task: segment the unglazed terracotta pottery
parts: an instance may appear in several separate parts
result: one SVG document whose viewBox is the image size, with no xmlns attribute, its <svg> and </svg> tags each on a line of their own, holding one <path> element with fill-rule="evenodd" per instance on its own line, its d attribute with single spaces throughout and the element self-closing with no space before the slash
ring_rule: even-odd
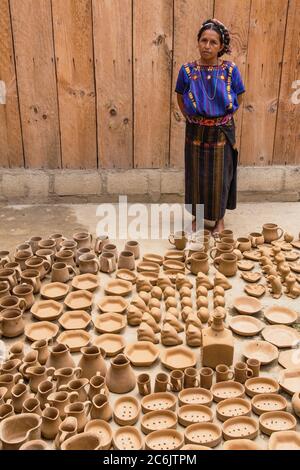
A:
<svg viewBox="0 0 300 470">
<path fill-rule="evenodd" d="M 223 450 L 227 450 L 234 451 L 234 450 L 241 451 L 246 450 L 244 451 L 259 450 L 263 450 L 261 446 L 255 442 L 254 442 L 249 439 L 242 438 L 244 439 L 234 439 L 227 441 L 224 443 L 222 448 Z"/>
<path fill-rule="evenodd" d="M 109 391 L 107 385 L 106 387 L 106 382 L 105 377 L 101 376 L 99 372 L 97 372 L 97 374 L 90 379 L 89 383 L 88 396 L 91 401 L 95 395 L 103 394 L 107 396 L 109 396 Z"/>
<path fill-rule="evenodd" d="M 54 345 L 50 350 L 50 352 L 46 365 L 48 367 L 54 367 L 55 369 L 59 369 L 63 367 L 69 367 L 73 368 L 75 367 L 75 363 L 70 353 L 70 351 L 67 345 L 61 344 L 56 344 L 58 345 Z"/>
<path fill-rule="evenodd" d="M 249 378 L 245 383 L 245 389 L 248 396 L 252 397 L 259 394 L 273 393 L 277 393 L 279 390 L 279 386 L 278 382 L 270 377 L 257 377 L 255 378 Z"/>
<path fill-rule="evenodd" d="M 47 368 L 44 366 L 34 366 L 32 367 L 28 367 L 26 370 L 26 375 L 29 379 L 29 386 L 31 390 L 31 391 L 36 393 L 38 391 L 38 387 L 40 383 L 46 380 L 53 375 L 55 369 L 53 367 L 51 368 Z"/>
<path fill-rule="evenodd" d="M 139 393 L 141 396 L 145 396 L 151 394 L 151 380 L 149 374 L 143 373 L 144 374 L 140 374 L 137 378 L 137 382 Z"/>
<path fill-rule="evenodd" d="M 180 407 L 178 411 L 178 420 L 181 425 L 185 427 L 195 423 L 209 422 L 213 421 L 214 414 L 212 410 L 206 406 L 202 405 L 194 404 L 189 405 L 185 405 Z"/>
<path fill-rule="evenodd" d="M 229 419 L 234 417 L 249 416 L 251 415 L 251 404 L 248 400 L 241 398 L 229 398 L 224 400 L 223 400 L 217 404 L 216 415 L 219 420 L 223 422 Z"/>
<path fill-rule="evenodd" d="M 300 367 L 300 354 L 299 349 L 290 349 L 285 351 L 281 351 L 279 355 L 278 361 L 281 366 L 287 369 L 296 369 Z"/>
<path fill-rule="evenodd" d="M 28 269 L 35 269 L 39 271 L 41 280 L 45 278 L 46 275 L 50 272 L 51 268 L 51 263 L 50 263 L 46 260 L 37 256 L 32 256 L 25 261 L 25 267 Z"/>
<path fill-rule="evenodd" d="M 262 334 L 263 338 L 270 343 L 279 348 L 290 348 L 298 344 L 300 338 L 300 334 L 294 329 L 290 327 L 283 325 L 272 325 L 267 327 L 263 329 Z"/>
<path fill-rule="evenodd" d="M 106 313 L 106 312 L 123 313 L 126 309 L 128 306 L 128 302 L 120 296 L 103 296 L 97 304 L 99 309 L 103 312 Z"/>
<path fill-rule="evenodd" d="M 116 278 L 127 281 L 132 282 L 130 283 L 135 284 L 136 280 L 137 277 L 135 273 L 127 269 L 119 269 L 116 273 Z"/>
<path fill-rule="evenodd" d="M 72 416 L 76 418 L 77 420 L 78 427 L 78 431 L 79 433 L 83 432 L 85 426 L 88 421 L 88 417 L 91 407 L 91 402 L 87 401 L 83 403 L 78 401 L 65 406 L 65 412 L 67 417 Z M 95 396 L 94 399 L 95 401 Z"/>
<path fill-rule="evenodd" d="M 215 257 L 213 263 L 215 268 L 222 274 L 227 277 L 231 277 L 236 275 L 237 269 L 237 256 L 233 253 L 223 253 L 219 256 Z"/>
<path fill-rule="evenodd" d="M 182 339 L 179 336 L 175 328 L 169 323 L 165 323 L 162 328 L 161 333 L 161 343 L 165 346 L 175 346 L 183 343 Z"/>
<path fill-rule="evenodd" d="M 264 295 L 266 291 L 266 289 L 264 285 L 260 284 L 248 284 L 244 286 L 244 291 L 250 296 L 258 298 Z"/>
<path fill-rule="evenodd" d="M 112 431 L 110 425 L 105 421 L 100 419 L 96 419 L 88 422 L 85 427 L 85 432 L 91 432 L 100 436 L 101 442 L 101 448 L 102 450 L 106 450 L 110 449 L 112 440 Z"/>
<path fill-rule="evenodd" d="M 278 358 L 278 348 L 266 341 L 257 341 L 253 340 L 246 343 L 246 344 L 243 350 L 243 354 L 247 359 L 251 358 L 256 359 L 260 361 L 262 365 L 268 364 Z"/>
<path fill-rule="evenodd" d="M 243 384 L 245 383 L 247 379 L 252 377 L 254 375 L 253 374 L 252 370 L 248 368 L 247 364 L 244 362 L 238 361 L 234 366 L 234 373 L 235 381 Z"/>
<path fill-rule="evenodd" d="M 2 268 L 4 269 L 0 269 L 0 281 L 9 283 L 11 289 L 18 284 L 18 280 L 19 276 L 17 271 L 15 269 L 9 268 Z"/>
<path fill-rule="evenodd" d="M 81 254 L 78 259 L 78 262 L 80 274 L 97 274 L 100 268 L 100 263 L 98 259 L 95 254 L 91 253 L 84 253 L 86 254 Z"/>
<path fill-rule="evenodd" d="M 81 376 L 85 378 L 90 379 L 99 372 L 104 378 L 107 372 L 106 365 L 104 360 L 105 356 L 105 352 L 100 348 L 94 345 L 93 346 L 89 346 L 81 348 L 81 357 L 78 363 L 78 367 L 81 367 L 82 371 Z"/>
<path fill-rule="evenodd" d="M 286 392 L 291 395 L 293 395 L 300 392 L 300 368 L 289 370 L 284 370 L 280 372 L 279 379 L 279 383 L 281 388 Z"/>
<path fill-rule="evenodd" d="M 265 325 L 259 320 L 257 318 L 246 315 L 238 315 L 231 318 L 229 325 L 233 332 L 237 334 L 237 335 L 249 337 L 259 334 Z"/>
<path fill-rule="evenodd" d="M 119 450 L 143 450 L 143 439 L 138 429 L 133 426 L 126 426 L 117 429 L 113 435 L 113 445 L 114 449 Z"/>
<path fill-rule="evenodd" d="M 2 311 L 10 309 L 19 309 L 23 313 L 26 307 L 26 303 L 25 300 L 16 296 L 9 295 L 0 299 L 0 311 Z"/>
<path fill-rule="evenodd" d="M 14 416 L 15 413 L 13 405 L 9 403 L 2 403 L 4 404 L 0 405 L 0 422 L 4 421 L 9 417 Z M 21 410 L 22 412 L 22 409 Z"/>
<path fill-rule="evenodd" d="M 300 393 L 298 392 L 297 392 L 293 394 L 292 401 L 293 410 L 295 414 L 299 417 L 300 417 Z"/>
<path fill-rule="evenodd" d="M 190 425 L 186 428 L 184 433 L 185 443 L 190 444 L 202 444 L 209 447 L 215 447 L 221 442 L 222 436 L 222 431 L 221 427 L 217 424 L 205 422 L 197 423 Z"/>
<path fill-rule="evenodd" d="M 68 347 L 71 352 L 76 352 L 80 351 L 82 347 L 88 346 L 90 343 L 90 334 L 84 330 L 81 330 L 77 329 L 75 330 L 67 330 L 61 333 L 57 338 L 57 342 L 60 344 L 64 344 Z"/>
<path fill-rule="evenodd" d="M 242 272 L 241 274 L 241 278 L 245 281 L 251 283 L 255 283 L 257 282 L 261 279 L 262 275 L 258 272 Z"/>
<path fill-rule="evenodd" d="M 69 291 L 69 286 L 63 283 L 57 282 L 53 282 L 55 283 L 50 283 L 42 286 L 40 293 L 41 293 L 41 296 L 47 299 L 55 300 L 59 300 L 65 297 Z"/>
<path fill-rule="evenodd" d="M 111 242 L 110 241 L 108 235 L 100 235 L 96 238 L 94 248 L 95 253 L 99 255 L 102 251 L 104 246 Z"/>
<path fill-rule="evenodd" d="M 114 272 L 116 269 L 116 258 L 114 253 L 110 252 L 103 252 L 100 257 L 99 259 L 100 261 L 100 271 L 108 273 Z"/>
<path fill-rule="evenodd" d="M 177 414 L 170 410 L 157 410 L 148 413 L 143 416 L 141 423 L 141 428 L 144 434 L 148 434 L 155 431 L 164 430 L 175 429 L 177 424 Z"/>
<path fill-rule="evenodd" d="M 111 392 L 120 394 L 127 393 L 135 388 L 136 382 L 136 378 L 129 361 L 125 354 L 120 354 L 111 360 L 111 364 L 106 376 L 106 383 L 108 387 Z"/>
<path fill-rule="evenodd" d="M 91 321 L 91 317 L 86 311 L 82 310 L 75 310 L 71 311 L 68 311 L 63 314 L 58 320 L 60 324 L 64 329 L 69 330 L 86 329 L 88 325 L 89 325 Z"/>
<path fill-rule="evenodd" d="M 25 335 L 28 340 L 33 342 L 36 341 L 43 339 L 47 339 L 48 341 L 56 336 L 59 330 L 58 326 L 48 321 L 40 321 L 36 323 L 27 324 L 25 328 Z"/>
<path fill-rule="evenodd" d="M 259 427 L 258 423 L 255 419 L 248 416 L 236 416 L 225 421 L 223 425 L 223 436 L 224 440 L 238 439 L 239 438 L 253 439 L 258 436 Z"/>
<path fill-rule="evenodd" d="M 278 431 L 273 433 L 270 437 L 268 444 L 269 450 L 300 450 L 300 433 L 295 431 Z"/>
<path fill-rule="evenodd" d="M 112 280 L 108 282 L 104 289 L 106 295 L 116 295 L 125 296 L 129 295 L 132 291 L 132 283 L 128 281 L 117 279 L 116 280 Z"/>
<path fill-rule="evenodd" d="M 149 272 L 158 273 L 160 269 L 160 265 L 158 263 L 146 261 L 142 261 L 137 264 L 137 271 L 140 272 Z"/>
<path fill-rule="evenodd" d="M 60 427 L 61 421 L 60 414 L 58 409 L 54 407 L 46 407 L 43 412 L 42 418 L 41 433 L 42 437 L 45 439 L 51 440 L 55 438 L 59 430 L 59 425 Z"/>
<path fill-rule="evenodd" d="M 262 235 L 263 233 L 265 243 L 270 243 L 281 238 L 284 232 L 283 229 L 282 229 L 275 224 L 273 223 L 268 223 L 263 225 Z"/>
<path fill-rule="evenodd" d="M 143 413 L 148 413 L 152 411 L 163 410 L 169 410 L 174 411 L 176 407 L 176 398 L 174 394 L 167 392 L 157 392 L 143 397 L 141 401 L 141 405 Z"/>
<path fill-rule="evenodd" d="M 196 364 L 196 357 L 194 353 L 188 348 L 184 346 L 176 346 L 171 348 L 163 350 L 161 354 L 161 362 L 167 369 L 172 370 L 176 369 L 183 370 L 189 367 L 194 367 Z"/>
<path fill-rule="evenodd" d="M 137 421 L 139 417 L 141 406 L 140 408 L 140 403 L 135 397 L 129 396 L 121 396 L 114 404 L 114 409 L 113 413 L 114 421 L 120 426 L 128 425 L 129 426 L 134 425 Z"/>
<path fill-rule="evenodd" d="M 36 302 L 35 302 L 31 308 L 31 312 L 34 318 L 38 320 L 50 321 L 58 319 L 62 313 L 63 309 L 63 305 L 58 302 L 54 300 L 41 300 Z"/>
<path fill-rule="evenodd" d="M 2 448 L 5 450 L 14 450 L 18 449 L 26 442 L 30 440 L 40 438 L 40 430 L 42 419 L 40 416 L 33 413 L 22 413 L 22 414 L 14 416 L 9 417 L 2 421 L 0 425 L 0 437 L 2 444 Z"/>
<path fill-rule="evenodd" d="M 211 326 L 202 330 L 202 362 L 203 366 L 215 368 L 218 364 L 223 363 L 229 366 L 232 365 L 234 349 L 232 332 L 228 329 L 224 327 L 223 321 L 226 315 L 220 311 L 215 310 L 212 317 L 212 322 Z"/>
<path fill-rule="evenodd" d="M 194 253 L 185 261 L 185 265 L 188 270 L 192 273 L 196 275 L 200 272 L 207 274 L 209 271 L 208 255 L 206 253 L 200 252 L 196 252 L 198 253 Z"/>
<path fill-rule="evenodd" d="M 252 315 L 257 313 L 261 310 L 262 306 L 260 301 L 254 298 L 246 296 L 242 296 L 234 299 L 233 305 L 236 310 L 241 314 L 248 315 Z"/>
<path fill-rule="evenodd" d="M 46 381 L 41 382 L 38 387 L 38 391 L 36 395 L 36 397 L 39 401 L 40 405 L 40 408 L 43 410 L 47 404 L 48 396 L 55 391 L 55 384 L 49 380 L 44 380 Z"/>
<path fill-rule="evenodd" d="M 298 316 L 297 312 L 287 307 L 274 305 L 274 306 L 269 307 L 264 311 L 264 315 L 268 322 L 272 324 L 289 325 L 290 325 L 297 321 L 298 317 Z"/>
<path fill-rule="evenodd" d="M 74 289 L 81 290 L 93 291 L 99 286 L 99 282 L 97 276 L 93 274 L 81 274 L 77 276 L 74 277 L 72 281 L 72 286 Z"/>
<path fill-rule="evenodd" d="M 105 352 L 107 357 L 115 356 L 123 351 L 126 345 L 124 337 L 120 335 L 108 333 L 106 333 L 94 338 L 93 343 L 97 346 L 102 348 Z"/>
<path fill-rule="evenodd" d="M 147 436 L 145 442 L 145 448 L 151 450 L 176 450 L 181 449 L 184 443 L 184 439 L 183 435 L 179 432 L 173 429 L 168 429 L 166 430 L 162 429 L 160 430 L 154 431 Z"/>
<path fill-rule="evenodd" d="M 0 334 L 5 337 L 12 338 L 22 335 L 24 332 L 24 323 L 23 314 L 21 310 L 17 308 L 11 309 L 5 309 L 1 311 L 0 315 Z"/>
<path fill-rule="evenodd" d="M 77 433 L 77 419 L 71 416 L 70 416 L 66 418 L 65 418 L 63 422 L 59 425 L 58 432 L 55 438 L 55 445 L 56 449 L 60 449 L 63 442 L 71 437 L 76 435 Z"/>
<path fill-rule="evenodd" d="M 159 339 L 158 338 L 155 334 L 153 330 L 147 323 L 142 321 L 137 329 L 137 337 L 138 341 L 149 341 L 155 344 L 159 343 Z"/>
<path fill-rule="evenodd" d="M 168 239 L 171 244 L 175 246 L 177 250 L 184 250 L 188 241 L 187 233 L 183 231 L 178 231 L 174 233 L 172 233 L 170 234 Z"/>
<path fill-rule="evenodd" d="M 120 314 L 111 312 L 112 313 L 106 313 L 99 315 L 93 320 L 94 326 L 96 331 L 100 333 L 118 333 L 122 331 L 126 326 L 127 322 L 125 316 Z"/>
<path fill-rule="evenodd" d="M 59 262 L 55 262 L 52 267 L 51 276 L 51 282 L 55 282 L 66 283 L 72 278 L 73 278 L 76 273 L 74 267 L 64 262 L 60 261 Z"/>
<path fill-rule="evenodd" d="M 32 286 L 28 284 L 22 284 L 14 287 L 12 293 L 13 291 L 14 296 L 24 299 L 26 304 L 25 310 L 29 310 L 32 306 L 34 303 L 35 299 L 33 293 L 33 286 Z M 0 294 L 0 299 L 1 297 L 1 292 Z"/>
<path fill-rule="evenodd" d="M 213 396 L 214 401 L 218 403 L 219 402 L 226 399 L 231 398 L 243 398 L 245 394 L 245 387 L 241 383 L 229 380 L 230 381 L 227 381 L 216 383 L 211 387 L 211 392 Z"/>
<path fill-rule="evenodd" d="M 91 417 L 93 419 L 100 419 L 105 421 L 109 421 L 112 417 L 113 411 L 108 399 L 107 395 L 106 395 L 102 393 L 96 395 L 92 398 Z"/>
<path fill-rule="evenodd" d="M 178 400 L 179 406 L 186 405 L 196 405 L 211 406 L 213 400 L 213 396 L 211 392 L 208 390 L 204 388 L 199 387 L 199 388 L 195 387 L 197 388 L 191 388 L 182 390 L 178 395 Z"/>
<path fill-rule="evenodd" d="M 254 396 L 251 401 L 252 409 L 255 414 L 260 415 L 263 413 L 271 411 L 285 411 L 287 407 L 287 403 L 286 399 L 282 396 L 276 393 L 265 393 L 259 394 Z"/>
<path fill-rule="evenodd" d="M 264 434 L 270 435 L 274 432 L 281 431 L 295 431 L 297 422 L 296 418 L 290 413 L 285 411 L 273 411 L 267 412 L 262 414 L 259 419 L 259 425 L 261 432 L 266 433 Z"/>
<path fill-rule="evenodd" d="M 81 374 L 81 368 L 77 367 L 76 368 L 68 367 L 64 367 L 56 370 L 55 371 L 53 375 L 53 379 L 56 380 L 56 386 L 59 390 L 61 386 L 66 385 L 73 380 L 79 379 L 79 378 Z"/>
<path fill-rule="evenodd" d="M 125 355 L 134 366 L 147 366 L 151 365 L 158 359 L 159 355 L 159 350 L 157 346 L 150 342 L 146 341 L 137 341 L 139 342 L 132 343 L 127 345 L 124 352 Z"/>
<path fill-rule="evenodd" d="M 102 449 L 101 442 L 101 436 L 93 432 L 82 432 L 71 437 L 65 440 L 61 445 L 61 450 L 73 450 L 89 451 L 98 450 Z"/>
<path fill-rule="evenodd" d="M 41 451 L 39 450 L 50 450 L 46 442 L 40 439 L 33 439 L 35 440 L 31 440 L 23 444 L 20 448 L 20 450 L 26 450 L 30 451 L 35 450 Z"/>
<path fill-rule="evenodd" d="M 140 246 L 138 241 L 134 240 L 128 240 L 125 244 L 125 251 L 130 251 L 134 254 L 134 258 L 137 259 L 140 257 Z"/>
<path fill-rule="evenodd" d="M 82 310 L 90 309 L 92 305 L 93 299 L 93 295 L 91 292 L 84 290 L 78 290 L 68 294 L 64 301 L 65 305 L 72 310 Z"/>
<path fill-rule="evenodd" d="M 252 373 L 253 373 L 252 377 L 257 377 L 259 376 L 261 364 L 260 361 L 254 358 L 250 358 L 248 359 L 247 359 L 246 363 L 249 369 L 251 369 Z"/>
<path fill-rule="evenodd" d="M 135 259 L 134 254 L 130 251 L 122 251 L 119 256 L 118 263 L 118 269 L 125 269 L 134 270 L 135 268 Z M 138 267 L 140 265 L 137 265 L 137 270 L 139 270 Z M 142 270 L 144 269 L 139 269 Z"/>
</svg>

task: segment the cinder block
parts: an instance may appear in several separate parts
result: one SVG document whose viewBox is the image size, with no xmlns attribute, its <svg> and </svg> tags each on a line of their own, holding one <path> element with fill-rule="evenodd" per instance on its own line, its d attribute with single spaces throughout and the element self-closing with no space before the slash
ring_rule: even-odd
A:
<svg viewBox="0 0 300 470">
<path fill-rule="evenodd" d="M 182 171 L 175 171 L 169 170 L 171 171 L 165 171 L 161 172 L 161 193 L 164 194 L 179 194 L 179 195 L 184 193 L 184 172 Z"/>
<path fill-rule="evenodd" d="M 122 195 L 133 194 L 147 194 L 148 190 L 148 176 L 146 172 L 142 170 L 130 170 L 126 171 L 111 172 L 107 173 L 107 193 L 112 194 L 118 194 Z"/>
<path fill-rule="evenodd" d="M 253 192 L 258 191 L 260 192 L 279 191 L 283 190 L 285 169 L 282 167 L 238 167 L 238 191 L 248 191 Z"/>
<path fill-rule="evenodd" d="M 28 177 L 24 169 L 20 172 L 9 172 L 3 174 L 2 183 L 2 193 L 5 198 L 9 199 L 25 197 L 26 195 L 26 182 Z"/>
<path fill-rule="evenodd" d="M 262 192 L 258 191 L 254 192 L 246 191 L 238 191 L 237 199 L 238 197 L 238 203 L 246 203 L 255 202 L 259 203 L 270 202 L 295 202 L 299 201 L 299 193 L 295 192 L 286 192 L 282 191 L 278 192 Z"/>
<path fill-rule="evenodd" d="M 93 172 L 86 172 L 78 170 L 79 171 L 63 171 L 54 175 L 54 193 L 60 196 L 69 195 L 97 195 L 101 194 L 102 186 L 100 175 L 97 171 Z"/>
<path fill-rule="evenodd" d="M 286 167 L 285 169 L 285 173 L 284 190 L 287 191 L 296 191 L 300 192 L 300 167 L 298 166 L 296 167 Z"/>
<path fill-rule="evenodd" d="M 27 190 L 27 197 L 38 198 L 41 200 L 45 200 L 49 194 L 49 175 L 44 172 L 40 172 L 36 173 L 31 173 L 27 174 L 26 182 Z"/>
</svg>

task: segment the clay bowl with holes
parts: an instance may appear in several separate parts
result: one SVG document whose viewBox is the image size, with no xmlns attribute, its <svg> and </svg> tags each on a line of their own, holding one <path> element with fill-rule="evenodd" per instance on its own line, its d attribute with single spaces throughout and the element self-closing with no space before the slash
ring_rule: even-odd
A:
<svg viewBox="0 0 300 470">
<path fill-rule="evenodd" d="M 113 334 L 119 333 L 126 327 L 127 323 L 126 316 L 116 313 L 113 312 L 109 313 L 104 313 L 95 317 L 97 318 L 93 319 L 94 326 L 96 331 L 100 333 L 115 333 Z"/>
<path fill-rule="evenodd" d="M 246 380 L 245 385 L 246 394 L 251 397 L 253 397 L 256 395 L 260 394 L 273 393 L 277 393 L 279 390 L 279 384 L 276 380 L 271 378 L 272 377 L 253 377 Z"/>
<path fill-rule="evenodd" d="M 189 425 L 185 430 L 184 436 L 186 444 L 197 444 L 204 445 L 208 447 L 215 447 L 221 442 L 222 436 L 222 431 L 221 427 L 217 424 L 204 422 L 205 423 L 197 423 Z"/>
<path fill-rule="evenodd" d="M 218 419 L 223 422 L 231 418 L 236 417 L 246 416 L 250 416 L 251 412 L 251 404 L 248 400 L 241 398 L 231 398 L 220 401 L 217 405 L 216 410 L 216 414 Z"/>
<path fill-rule="evenodd" d="M 225 381 L 216 383 L 211 387 L 211 391 L 213 395 L 213 400 L 218 403 L 219 402 L 226 399 L 231 398 L 243 398 L 245 394 L 245 387 L 241 383 L 230 380 L 229 381 Z"/>
<path fill-rule="evenodd" d="M 126 426 L 119 428 L 114 432 L 113 437 L 113 446 L 115 450 L 129 450 L 127 451 L 142 450 L 143 448 L 143 439 L 141 434 L 138 429 L 133 426 Z"/>
<path fill-rule="evenodd" d="M 126 343 L 125 339 L 122 335 L 106 333 L 101 335 L 94 338 L 93 343 L 95 345 L 102 348 L 105 352 L 107 357 L 112 357 L 120 353 L 124 350 Z"/>
<path fill-rule="evenodd" d="M 246 315 L 238 315 L 231 318 L 229 325 L 233 332 L 238 335 L 247 337 L 254 336 L 261 332 L 265 325 L 258 319 L 254 317 Z"/>
<path fill-rule="evenodd" d="M 160 270 L 160 266 L 158 263 L 145 261 L 142 261 L 137 264 L 136 268 L 138 272 L 154 272 L 158 273 Z"/>
<path fill-rule="evenodd" d="M 141 405 L 143 413 L 148 413 L 151 411 L 165 410 L 169 410 L 174 411 L 176 407 L 176 396 L 169 392 L 157 392 L 159 393 L 154 393 L 143 397 L 141 401 Z"/>
<path fill-rule="evenodd" d="M 71 310 L 73 311 L 68 311 L 63 314 L 58 320 L 61 326 L 66 330 L 75 330 L 79 329 L 83 330 L 87 328 L 87 327 L 90 323 L 92 318 L 91 317 L 86 311 L 82 310 Z"/>
<path fill-rule="evenodd" d="M 259 426 L 261 431 L 265 434 L 270 435 L 274 432 L 281 431 L 291 431 L 296 430 L 297 421 L 295 417 L 291 413 L 284 411 L 273 411 L 267 412 L 262 414 L 259 419 Z"/>
<path fill-rule="evenodd" d="M 99 282 L 97 275 L 93 274 L 85 273 L 87 274 L 81 274 L 74 277 L 72 281 L 72 287 L 77 290 L 95 291 L 94 290 L 100 285 Z"/>
<path fill-rule="evenodd" d="M 149 341 L 137 341 L 126 346 L 124 353 L 131 363 L 133 365 L 139 367 L 144 367 L 152 365 L 158 358 L 160 353 L 159 348 Z"/>
<path fill-rule="evenodd" d="M 281 388 L 286 392 L 291 395 L 295 393 L 299 393 L 300 391 L 300 368 L 289 370 L 284 370 L 280 372 L 279 379 L 279 383 Z"/>
<path fill-rule="evenodd" d="M 83 432 L 92 432 L 100 435 L 101 441 L 101 449 L 104 450 L 109 450 L 111 446 L 112 440 L 112 434 L 113 436 L 112 430 L 110 426 L 106 421 L 98 419 L 96 419 L 89 421 L 86 425 Z"/>
<path fill-rule="evenodd" d="M 158 254 L 154 253 L 147 253 L 143 255 L 143 261 L 156 263 L 160 265 L 162 265 L 164 258 L 164 257 Z"/>
<path fill-rule="evenodd" d="M 252 315 L 256 314 L 260 312 L 262 308 L 262 306 L 261 302 L 257 299 L 253 297 L 249 296 L 241 296 L 234 299 L 233 306 L 240 314 L 247 315 Z"/>
<path fill-rule="evenodd" d="M 126 310 L 128 306 L 128 302 L 120 296 L 104 296 L 98 301 L 97 305 L 100 310 L 105 313 L 122 313 Z"/>
<path fill-rule="evenodd" d="M 52 283 L 46 284 L 41 287 L 40 292 L 41 296 L 46 299 L 55 300 L 59 300 L 63 298 L 68 294 L 70 287 L 66 284 L 59 282 L 54 282 Z"/>
<path fill-rule="evenodd" d="M 261 446 L 255 442 L 254 442 L 249 439 L 233 439 L 226 441 L 223 445 L 222 450 L 241 451 L 263 450 Z"/>
<path fill-rule="evenodd" d="M 293 328 L 288 326 L 282 325 L 272 325 L 264 328 L 262 332 L 262 337 L 267 341 L 275 346 L 279 348 L 290 348 L 297 344 L 300 340 L 300 336 L 298 332 Z"/>
<path fill-rule="evenodd" d="M 145 442 L 145 449 L 150 450 L 162 451 L 175 450 L 180 450 L 184 443 L 184 436 L 180 432 L 173 429 L 167 429 L 165 430 L 158 430 L 151 433 L 146 437 Z"/>
<path fill-rule="evenodd" d="M 267 393 L 263 394 L 255 395 L 251 400 L 252 409 L 255 414 L 260 415 L 266 412 L 275 411 L 285 411 L 287 408 L 287 403 L 286 399 L 282 396 L 276 393 Z"/>
<path fill-rule="evenodd" d="M 126 426 L 124 425 L 130 426 L 134 425 L 137 421 L 139 417 L 141 408 L 139 401 L 135 397 L 131 396 L 122 396 L 115 401 L 114 406 L 113 414 L 114 420 L 117 424 L 121 426 Z"/>
<path fill-rule="evenodd" d="M 278 348 L 266 341 L 258 341 L 252 340 L 254 341 L 248 341 L 244 347 L 243 354 L 247 359 L 251 358 L 259 360 L 262 365 L 268 364 L 278 358 Z"/>
<path fill-rule="evenodd" d="M 264 316 L 266 319 L 270 324 L 279 325 L 290 325 L 296 322 L 298 318 L 298 313 L 293 310 L 289 308 L 283 306 L 279 306 L 275 305 L 275 306 L 268 307 L 264 312 Z"/>
<path fill-rule="evenodd" d="M 289 349 L 291 350 L 281 351 L 279 355 L 278 362 L 281 366 L 287 369 L 298 369 L 300 366 L 300 349 Z"/>
<path fill-rule="evenodd" d="M 64 345 L 68 346 L 70 352 L 78 352 L 83 347 L 87 347 L 90 343 L 90 334 L 84 330 L 66 330 L 57 337 L 57 342 Z"/>
<path fill-rule="evenodd" d="M 25 335 L 28 340 L 34 342 L 34 341 L 38 341 L 42 339 L 48 340 L 49 341 L 57 335 L 59 330 L 59 327 L 53 323 L 46 321 L 39 321 L 41 322 L 31 323 L 25 326 Z"/>
<path fill-rule="evenodd" d="M 256 438 L 258 434 L 259 430 L 259 425 L 256 419 L 252 418 L 248 416 L 238 416 L 229 419 L 224 422 L 223 427 L 223 436 L 224 440 L 241 439 L 245 438 L 250 440 Z"/>
<path fill-rule="evenodd" d="M 147 435 L 152 432 L 160 430 L 176 429 L 177 423 L 177 414 L 170 410 L 159 410 L 155 411 L 152 411 L 146 414 L 142 417 L 141 424 L 141 429 L 143 433 Z"/>
<path fill-rule="evenodd" d="M 202 405 L 210 407 L 212 405 L 213 397 L 212 393 L 208 390 L 203 388 L 198 387 L 200 388 L 190 388 L 184 389 L 178 393 L 178 400 L 179 406 L 188 405 Z"/>
<path fill-rule="evenodd" d="M 214 414 L 212 410 L 206 406 L 202 405 L 197 405 L 191 404 L 193 405 L 185 405 L 180 407 L 178 411 L 178 421 L 182 426 L 186 427 L 192 424 L 206 422 L 213 422 Z"/>
<path fill-rule="evenodd" d="M 209 447 L 195 444 L 186 444 L 180 449 L 183 450 L 213 450 Z"/>
<path fill-rule="evenodd" d="M 72 310 L 83 310 L 91 308 L 93 299 L 93 294 L 90 292 L 86 290 L 78 290 L 68 294 L 64 301 L 65 305 Z"/>
<path fill-rule="evenodd" d="M 46 321 L 51 321 L 55 320 L 59 318 L 63 310 L 63 305 L 58 302 L 54 300 L 43 300 L 35 302 L 31 308 L 31 312 L 34 318 L 41 321 L 41 320 Z"/>
<path fill-rule="evenodd" d="M 172 370 L 184 370 L 187 368 L 196 366 L 196 355 L 188 348 L 184 346 L 176 346 L 171 348 L 163 350 L 161 354 L 161 362 L 167 369 Z"/>
<path fill-rule="evenodd" d="M 132 283 L 129 281 L 127 281 L 119 279 L 113 279 L 115 280 L 110 280 L 107 284 L 104 289 L 106 295 L 109 295 L 120 296 L 124 297 L 128 295 L 132 292 Z"/>
<path fill-rule="evenodd" d="M 271 450 L 300 450 L 300 433 L 296 431 L 280 431 L 273 433 L 270 437 L 268 444 L 268 449 Z"/>
</svg>

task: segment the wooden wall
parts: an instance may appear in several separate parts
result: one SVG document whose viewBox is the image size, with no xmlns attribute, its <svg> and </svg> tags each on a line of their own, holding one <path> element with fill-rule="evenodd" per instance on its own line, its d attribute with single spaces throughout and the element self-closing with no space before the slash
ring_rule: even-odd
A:
<svg viewBox="0 0 300 470">
<path fill-rule="evenodd" d="M 5 84 L 6 98 L 0 96 L 0 167 L 54 168 L 183 168 L 184 124 L 179 111 L 174 90 L 179 68 L 186 61 L 198 58 L 196 35 L 202 21 L 215 16 L 229 26 L 233 40 L 233 55 L 224 58 L 235 60 L 240 69 L 247 89 L 243 104 L 236 117 L 241 165 L 300 165 L 300 105 L 292 102 L 291 97 L 295 90 L 295 82 L 300 79 L 300 0 L 21 0 L 0 0 L 0 80 Z"/>
</svg>

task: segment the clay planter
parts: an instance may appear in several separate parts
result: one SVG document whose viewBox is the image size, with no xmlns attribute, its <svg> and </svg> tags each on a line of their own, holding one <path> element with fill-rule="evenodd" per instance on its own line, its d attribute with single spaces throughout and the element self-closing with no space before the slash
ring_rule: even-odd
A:
<svg viewBox="0 0 300 470">
<path fill-rule="evenodd" d="M 107 373 L 106 378 L 106 383 L 110 391 L 114 393 L 121 393 L 119 394 L 127 393 L 135 388 L 136 382 L 136 378 L 134 373 L 131 368 L 130 363 L 126 356 L 120 353 L 117 357 L 112 360 L 110 368 Z"/>
<path fill-rule="evenodd" d="M 2 446 L 3 450 L 16 450 L 20 448 L 24 443 L 30 440 L 40 438 L 40 429 L 42 421 L 42 418 L 34 413 L 22 413 L 22 414 L 14 416 L 9 417 L 2 421 L 0 425 L 0 438 L 2 442 Z"/>
<path fill-rule="evenodd" d="M 99 372 L 104 378 L 107 372 L 106 365 L 104 360 L 105 356 L 105 352 L 100 348 L 96 346 L 88 346 L 81 348 L 82 355 L 79 361 L 78 365 L 82 370 L 81 377 L 85 378 L 90 379 Z"/>
<path fill-rule="evenodd" d="M 79 434 L 78 434 L 67 439 L 61 444 L 61 450 L 85 450 L 83 451 L 100 450 L 101 448 L 101 436 L 93 432 L 84 432 Z"/>
</svg>

